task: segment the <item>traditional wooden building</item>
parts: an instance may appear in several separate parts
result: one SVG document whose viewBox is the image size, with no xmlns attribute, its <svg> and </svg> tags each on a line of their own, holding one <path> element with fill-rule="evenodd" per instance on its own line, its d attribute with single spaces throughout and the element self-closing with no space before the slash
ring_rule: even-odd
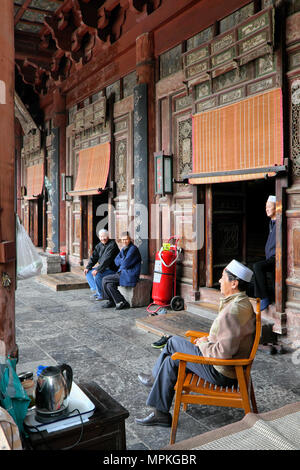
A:
<svg viewBox="0 0 300 470">
<path fill-rule="evenodd" d="M 300 85 L 300 6 L 298 1 L 240 0 L 14 0 L 15 11 L 16 117 L 16 154 L 18 211 L 35 244 L 47 252 L 66 252 L 70 269 L 84 264 L 97 241 L 96 228 L 107 227 L 114 238 L 129 227 L 143 257 L 143 274 L 152 276 L 155 253 L 164 241 L 173 235 L 179 238 L 183 253 L 178 267 L 181 293 L 186 303 L 208 301 L 215 297 L 222 268 L 234 258 L 250 265 L 263 256 L 268 227 L 265 205 L 268 194 L 277 194 L 277 221 L 276 274 L 274 303 L 266 313 L 274 323 L 273 330 L 290 342 L 300 339 L 300 165 L 299 161 Z"/>
</svg>

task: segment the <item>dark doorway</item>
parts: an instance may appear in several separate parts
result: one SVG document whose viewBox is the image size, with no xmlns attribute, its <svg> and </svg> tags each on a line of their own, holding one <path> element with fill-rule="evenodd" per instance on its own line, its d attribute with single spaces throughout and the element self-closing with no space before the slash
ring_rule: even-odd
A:
<svg viewBox="0 0 300 470">
<path fill-rule="evenodd" d="M 108 230 L 108 192 L 106 191 L 99 195 L 92 196 L 92 239 L 93 249 L 99 242 L 98 233 L 100 229 L 104 229 Z"/>
<path fill-rule="evenodd" d="M 213 286 L 219 288 L 219 280 L 222 274 L 224 268 L 233 258 L 246 264 L 251 268 L 254 262 L 264 258 L 264 249 L 268 233 L 269 220 L 266 215 L 265 210 L 265 205 L 269 194 L 275 194 L 275 178 L 270 179 L 252 180 L 244 182 L 237 182 L 225 184 L 216 184 L 212 185 L 212 241 Z"/>
<path fill-rule="evenodd" d="M 81 235 L 82 259 L 88 259 L 91 255 L 95 247 L 99 242 L 98 234 L 100 228 L 108 229 L 108 192 L 104 192 L 98 195 L 84 196 L 81 197 L 81 209 L 82 231 Z"/>
<path fill-rule="evenodd" d="M 265 258 L 265 244 L 268 236 L 269 224 L 269 219 L 266 215 L 265 206 L 269 195 L 275 195 L 275 178 L 264 180 L 257 180 L 249 181 L 246 185 L 246 253 L 247 255 L 245 259 L 250 268 L 254 262 Z"/>
</svg>

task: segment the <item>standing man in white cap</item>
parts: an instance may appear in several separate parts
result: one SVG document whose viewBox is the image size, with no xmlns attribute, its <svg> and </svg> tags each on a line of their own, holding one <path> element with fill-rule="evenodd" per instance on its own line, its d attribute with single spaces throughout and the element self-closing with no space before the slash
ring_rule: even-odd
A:
<svg viewBox="0 0 300 470">
<path fill-rule="evenodd" d="M 196 339 L 194 344 L 179 336 L 174 336 L 169 339 L 161 353 L 152 371 L 152 375 L 139 373 L 138 378 L 142 384 L 151 388 L 146 404 L 154 408 L 153 412 L 147 417 L 135 420 L 137 424 L 145 426 L 156 426 L 171 427 L 172 417 L 169 411 L 171 407 L 174 394 L 174 389 L 177 379 L 179 361 L 170 358 L 176 351 L 193 355 L 226 359 L 248 358 L 252 347 L 255 333 L 255 314 L 251 303 L 245 292 L 246 288 L 252 277 L 253 272 L 248 268 L 234 259 L 224 270 L 222 276 L 219 281 L 223 297 L 220 302 L 219 313 L 212 325 L 208 336 L 204 336 Z M 187 362 L 186 368 L 209 382 L 221 386 L 231 386 L 237 384 L 234 366 L 217 366 L 191 363 Z"/>
<path fill-rule="evenodd" d="M 119 248 L 116 242 L 109 238 L 109 234 L 107 230 L 101 229 L 98 234 L 100 241 L 96 246 L 90 258 L 84 271 L 87 281 L 93 294 L 93 298 L 96 300 L 102 300 L 102 281 L 104 277 L 113 274 L 117 271 L 117 267 L 114 262 L 114 260 L 119 253 Z"/>
<path fill-rule="evenodd" d="M 275 267 L 276 243 L 276 196 L 269 196 L 266 205 L 266 215 L 270 218 L 269 227 L 269 233 L 267 241 L 265 247 L 265 260 L 260 261 L 256 262 L 253 266 L 254 274 L 255 296 L 261 298 L 261 311 L 266 309 L 269 306 L 270 302 L 267 285 L 267 280 L 266 276 L 267 272 L 271 272 L 274 277 Z"/>
</svg>

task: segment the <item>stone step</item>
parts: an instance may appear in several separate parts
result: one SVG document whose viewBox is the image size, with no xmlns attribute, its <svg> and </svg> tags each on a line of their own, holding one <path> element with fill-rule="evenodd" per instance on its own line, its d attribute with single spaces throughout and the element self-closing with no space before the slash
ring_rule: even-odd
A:
<svg viewBox="0 0 300 470">
<path fill-rule="evenodd" d="M 186 305 L 186 311 L 187 311 L 201 317 L 206 319 L 212 323 L 216 317 L 218 312 L 218 305 L 214 303 L 206 302 L 187 302 Z"/>
<path fill-rule="evenodd" d="M 75 273 L 69 272 L 64 272 L 66 273 L 49 274 L 36 277 L 36 280 L 42 284 L 56 291 L 74 290 L 79 289 L 84 289 L 89 287 L 84 275 L 80 275 Z"/>
<path fill-rule="evenodd" d="M 218 313 L 220 295 L 216 295 L 215 292 L 208 296 L 211 301 L 186 302 L 186 310 L 179 312 L 172 312 L 143 318 L 136 321 L 137 326 L 160 336 L 165 335 L 173 335 L 185 336 L 185 332 L 189 329 L 199 331 L 209 331 L 212 324 Z M 260 344 L 277 344 L 277 337 L 273 330 L 274 322 L 266 314 L 262 316 L 262 331 Z M 256 299 L 250 299 L 254 309 L 256 308 Z M 273 309 L 276 307 L 271 305 L 268 310 Z"/>
<path fill-rule="evenodd" d="M 210 328 L 211 322 L 205 318 L 196 315 L 185 310 L 177 312 L 171 311 L 165 314 L 161 314 L 153 316 L 147 316 L 144 318 L 140 318 L 136 320 L 136 326 L 160 337 L 164 335 L 169 336 L 175 336 L 175 335 L 184 337 L 187 330 L 192 330 L 208 332 Z"/>
<path fill-rule="evenodd" d="M 207 302 L 213 304 L 217 304 L 218 306 L 221 297 L 221 293 L 219 289 L 205 287 L 201 287 L 199 290 L 200 298 L 200 302 Z"/>
</svg>

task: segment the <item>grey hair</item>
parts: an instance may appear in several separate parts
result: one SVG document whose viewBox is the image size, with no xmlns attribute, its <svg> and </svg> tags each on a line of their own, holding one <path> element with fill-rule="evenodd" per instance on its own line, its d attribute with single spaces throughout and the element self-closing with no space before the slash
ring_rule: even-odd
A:
<svg viewBox="0 0 300 470">
<path fill-rule="evenodd" d="M 101 235 L 107 235 L 108 237 L 109 233 L 106 229 L 101 229 L 100 231 L 99 229 L 98 235 L 99 239 Z"/>
<path fill-rule="evenodd" d="M 241 291 L 246 291 L 247 287 L 248 287 L 249 283 L 241 279 L 226 269 L 225 270 L 228 276 L 229 281 L 237 280 L 238 282 L 238 290 Z"/>
</svg>

